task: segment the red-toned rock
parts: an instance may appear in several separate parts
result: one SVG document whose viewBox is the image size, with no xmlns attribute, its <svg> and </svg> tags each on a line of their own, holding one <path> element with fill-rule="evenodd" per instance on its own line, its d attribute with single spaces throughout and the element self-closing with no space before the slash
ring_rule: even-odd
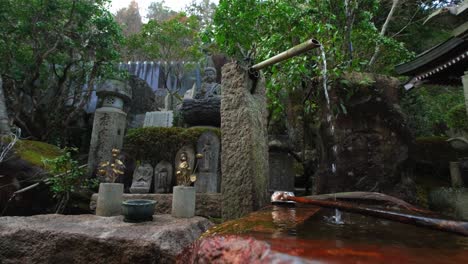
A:
<svg viewBox="0 0 468 264">
<path fill-rule="evenodd" d="M 302 258 L 279 253 L 271 249 L 270 245 L 266 242 L 250 238 L 246 238 L 238 236 L 215 236 L 201 240 L 177 258 L 177 263 L 197 263 L 201 264 L 206 263 L 230 263 L 234 264 L 251 263 L 311 263 L 311 261 Z"/>
</svg>

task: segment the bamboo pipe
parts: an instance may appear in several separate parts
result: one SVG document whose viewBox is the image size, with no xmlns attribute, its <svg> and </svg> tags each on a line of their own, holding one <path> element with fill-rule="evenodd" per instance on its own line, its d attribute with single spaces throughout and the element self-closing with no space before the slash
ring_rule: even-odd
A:
<svg viewBox="0 0 468 264">
<path fill-rule="evenodd" d="M 316 40 L 314 39 L 310 39 L 305 42 L 293 47 L 292 48 L 274 56 L 259 63 L 254 65 L 250 68 L 252 70 L 257 71 L 277 63 L 288 59 L 303 53 L 312 49 L 320 47 L 322 45 Z"/>
<path fill-rule="evenodd" d="M 468 236 L 468 222 L 464 221 L 460 221 L 448 220 L 426 217 L 407 214 L 364 207 L 359 206 L 344 202 L 332 201 L 316 200 L 299 197 L 290 196 L 285 194 L 275 197 L 276 201 L 293 201 L 299 203 L 310 204 L 322 207 L 333 208 L 337 208 L 345 211 L 357 213 L 395 221 L 407 224 L 411 224 L 425 227 L 447 232 L 450 232 L 465 236 Z"/>
</svg>

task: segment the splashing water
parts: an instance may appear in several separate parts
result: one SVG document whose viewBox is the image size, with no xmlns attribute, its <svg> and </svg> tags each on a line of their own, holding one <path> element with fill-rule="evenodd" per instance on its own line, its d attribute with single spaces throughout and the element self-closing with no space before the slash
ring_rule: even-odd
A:
<svg viewBox="0 0 468 264">
<path fill-rule="evenodd" d="M 343 225 L 344 223 L 343 219 L 342 218 L 342 214 L 340 210 L 339 209 L 335 209 L 335 215 L 333 215 L 329 217 L 324 217 L 327 222 L 338 225 Z"/>
</svg>

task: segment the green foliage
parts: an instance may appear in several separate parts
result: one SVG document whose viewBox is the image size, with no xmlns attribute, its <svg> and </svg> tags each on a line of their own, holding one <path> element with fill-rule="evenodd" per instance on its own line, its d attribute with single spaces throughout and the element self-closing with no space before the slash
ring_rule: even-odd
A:
<svg viewBox="0 0 468 264">
<path fill-rule="evenodd" d="M 465 104 L 458 104 L 450 109 L 447 114 L 447 123 L 448 127 L 457 130 L 468 131 L 468 117 Z"/>
<path fill-rule="evenodd" d="M 365 69 L 369 60 L 372 56 L 377 42 L 382 43 L 382 54 L 386 59 L 384 64 L 376 66 L 380 72 L 387 72 L 397 63 L 408 58 L 410 54 L 402 44 L 391 38 L 381 37 L 373 19 L 380 5 L 380 1 L 372 0 L 349 1 L 297 0 L 288 1 L 280 0 L 268 0 L 264 1 L 256 0 L 221 0 L 214 18 L 214 32 L 215 40 L 220 49 L 237 58 L 242 59 L 240 47 L 245 50 L 249 50 L 256 44 L 256 62 L 269 58 L 312 37 L 318 40 L 323 46 L 328 66 L 325 70 L 322 54 L 317 50 L 276 65 L 264 70 L 266 76 L 270 111 L 274 117 L 281 118 L 284 107 L 281 90 L 285 89 L 289 91 L 303 88 L 303 83 L 313 83 L 318 84 L 319 78 L 326 69 L 330 83 L 345 71 L 360 71 Z M 305 99 L 312 100 L 316 103 L 325 101 L 322 89 L 315 88 L 313 94 Z M 308 106 L 303 109 L 313 109 Z"/>
<path fill-rule="evenodd" d="M 198 35 L 199 23 L 197 17 L 193 16 L 187 17 L 183 12 L 168 19 L 160 21 L 156 20 L 151 20 L 146 24 L 144 24 L 140 33 L 127 39 L 127 47 L 130 53 L 144 54 L 145 57 L 138 59 L 151 60 L 158 59 L 164 61 L 194 61 L 200 57 L 200 40 Z"/>
<path fill-rule="evenodd" d="M 449 116 L 448 114 L 453 107 L 460 104 L 463 104 L 463 96 L 462 89 L 459 87 L 428 86 L 424 87 L 420 87 L 404 93 L 401 102 L 401 106 L 404 113 L 407 115 L 408 125 L 416 137 L 427 136 L 434 136 L 445 135 L 447 128 Z"/>
<path fill-rule="evenodd" d="M 52 176 L 46 179 L 46 180 L 54 196 L 58 201 L 56 212 L 59 213 L 63 212 L 69 199 L 70 193 L 79 191 L 80 189 L 87 188 L 94 188 L 98 185 L 96 180 L 85 180 L 86 166 L 79 166 L 78 161 L 74 160 L 72 157 L 71 151 L 76 151 L 76 149 L 65 149 L 65 154 L 53 159 L 44 159 L 43 162 L 47 165 L 49 172 Z"/>
<path fill-rule="evenodd" d="M 158 127 L 150 127 L 148 128 L 139 128 L 130 130 L 125 137 L 125 141 L 124 150 L 137 159 L 141 161 L 149 161 L 154 164 L 163 160 L 173 161 L 178 150 L 185 145 L 191 145 L 195 147 L 198 139 L 203 132 L 207 131 L 211 131 L 220 136 L 220 130 L 213 128 L 186 128 L 172 127 L 168 128 Z"/>
<path fill-rule="evenodd" d="M 38 139 L 51 141 L 52 132 L 64 132 L 63 128 L 71 125 L 90 98 L 95 81 L 100 77 L 105 78 L 113 76 L 115 72 L 113 64 L 120 57 L 117 48 L 122 39 L 121 30 L 105 7 L 109 0 L 77 0 L 73 1 L 65 0 L 44 1 L 40 0 L 3 0 L 0 5 L 0 73 L 3 79 L 6 97 L 16 125 L 24 132 Z"/>
<path fill-rule="evenodd" d="M 72 159 L 70 150 L 66 150 L 65 154 L 53 159 L 44 159 L 43 162 L 49 165 L 49 171 L 53 176 L 46 181 L 50 184 L 50 188 L 54 195 L 55 196 L 61 195 L 69 192 L 73 192 L 79 186 L 81 179 L 85 174 L 85 168 L 80 168 L 77 161 Z"/>
</svg>

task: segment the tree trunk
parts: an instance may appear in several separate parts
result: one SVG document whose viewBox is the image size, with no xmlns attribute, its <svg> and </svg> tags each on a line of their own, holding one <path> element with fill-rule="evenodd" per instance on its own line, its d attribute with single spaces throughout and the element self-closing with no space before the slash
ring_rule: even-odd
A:
<svg viewBox="0 0 468 264">
<path fill-rule="evenodd" d="M 0 135 L 3 135 L 8 134 L 11 132 L 6 104 L 2 80 L 0 76 Z"/>
</svg>

